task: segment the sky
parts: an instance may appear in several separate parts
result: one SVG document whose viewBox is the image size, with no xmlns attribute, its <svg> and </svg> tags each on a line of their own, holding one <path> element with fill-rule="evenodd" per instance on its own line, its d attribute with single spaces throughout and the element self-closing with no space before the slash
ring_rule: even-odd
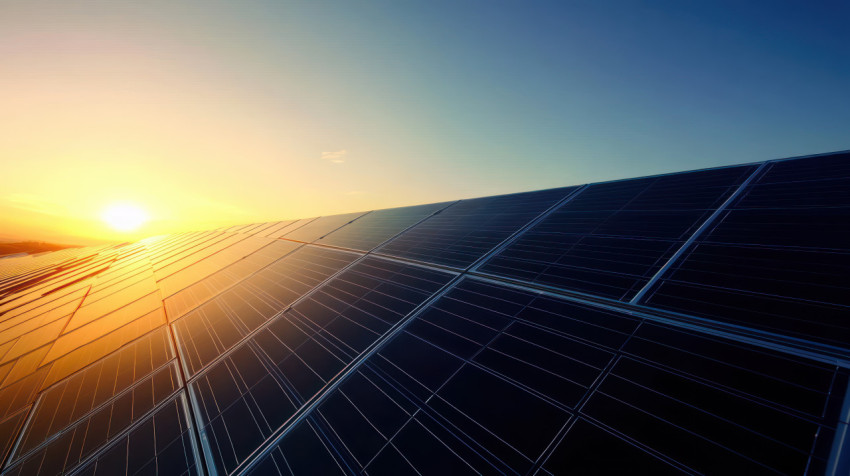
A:
<svg viewBox="0 0 850 476">
<path fill-rule="evenodd" d="M 418 204 L 850 149 L 850 3 L 845 1 L 787 2 L 778 0 L 716 1 L 357 1 L 73 1 L 0 1 L 0 239 L 35 239 L 79 244 L 132 239 L 163 233 Z M 151 220 L 135 233 L 111 230 L 99 219 L 105 208 L 117 203 L 137 204 Z"/>
</svg>

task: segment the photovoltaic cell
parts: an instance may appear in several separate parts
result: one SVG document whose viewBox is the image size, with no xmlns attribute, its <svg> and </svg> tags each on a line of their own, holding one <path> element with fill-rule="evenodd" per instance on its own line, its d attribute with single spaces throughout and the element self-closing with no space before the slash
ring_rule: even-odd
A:
<svg viewBox="0 0 850 476">
<path fill-rule="evenodd" d="M 315 219 L 316 218 L 307 218 L 305 219 L 291 220 L 280 222 L 275 226 L 271 228 L 265 233 L 263 233 L 264 236 L 272 238 L 279 238 L 289 232 L 294 230 Z"/>
<path fill-rule="evenodd" d="M 316 243 L 348 248 L 363 251 L 369 251 L 392 237 L 425 218 L 449 206 L 452 202 L 440 203 L 380 210 L 371 212 L 363 216 L 352 223 L 337 230 L 316 241 Z"/>
<path fill-rule="evenodd" d="M 246 457 L 283 424 L 306 402 L 312 398 L 350 362 L 450 279 L 450 274 L 372 257 L 368 257 L 353 266 L 273 320 L 251 339 L 237 347 L 223 359 L 202 372 L 192 386 L 198 397 L 203 425 L 202 430 L 215 466 L 221 471 L 229 473 L 245 461 Z"/>
<path fill-rule="evenodd" d="M 164 329 L 142 338 L 136 342 L 105 358 L 51 387 L 43 393 L 33 409 L 29 424 L 23 435 L 20 452 L 25 452 L 51 437 L 81 417 L 104 403 L 133 385 L 167 363 L 171 358 Z"/>
<path fill-rule="evenodd" d="M 148 414 L 154 407 L 175 392 L 179 387 L 176 365 L 172 364 L 162 368 L 127 391 L 120 394 L 112 400 L 79 418 L 65 430 L 33 450 L 32 432 L 28 432 L 17 450 L 18 455 L 27 454 L 8 474 L 64 474 L 72 470 L 81 462 L 85 460 L 101 447 L 114 439 L 137 421 Z M 31 423 L 29 429 L 38 423 Z"/>
<path fill-rule="evenodd" d="M 754 170 L 756 166 L 742 166 L 589 185 L 576 196 L 526 233 L 482 267 L 482 271 L 526 281 L 618 299 L 627 300 L 636 294 L 717 207 L 721 205 Z"/>
<path fill-rule="evenodd" d="M 236 343 L 242 338 L 283 310 L 303 295 L 357 258 L 356 254 L 308 246 L 290 254 L 221 294 L 216 298 L 184 316 L 173 324 L 177 337 L 179 351 L 188 375 L 193 375 Z"/>
<path fill-rule="evenodd" d="M 283 235 L 283 238 L 310 243 L 359 218 L 369 212 L 359 212 L 353 213 L 320 217 L 288 232 Z"/>
<path fill-rule="evenodd" d="M 847 378 L 831 366 L 787 356 L 728 341 L 639 320 L 621 313 L 575 304 L 565 300 L 466 278 L 422 313 L 362 365 L 359 371 L 333 391 L 311 415 L 327 425 L 345 450 L 344 455 L 356 471 L 368 472 L 373 464 L 385 469 L 406 460 L 416 471 L 427 472 L 435 460 L 416 455 L 425 444 L 454 455 L 442 468 L 454 465 L 468 473 L 511 472 L 525 473 L 539 466 L 556 475 L 573 469 L 562 454 L 577 451 L 569 442 L 582 437 L 581 451 L 585 458 L 600 458 L 612 448 L 621 448 L 630 461 L 643 461 L 663 472 L 675 472 L 677 467 L 708 473 L 722 468 L 747 467 L 754 471 L 803 472 L 808 467 L 823 467 L 834 427 L 834 404 L 842 400 Z M 563 433 L 567 443 L 549 455 L 546 448 Z"/>
<path fill-rule="evenodd" d="M 548 190 L 466 200 L 455 203 L 400 235 L 377 250 L 383 254 L 458 268 L 466 268 L 505 239 L 576 189 L 575 186 Z"/>
<path fill-rule="evenodd" d="M 193 448 L 191 425 L 186 412 L 184 399 L 181 395 L 159 409 L 139 425 L 133 428 L 128 434 L 109 446 L 106 451 L 87 463 L 77 474 L 89 476 L 133 475 L 150 474 L 197 475 L 199 471 Z"/>
<path fill-rule="evenodd" d="M 190 310 L 199 306 L 211 298 L 258 271 L 273 263 L 302 245 L 290 241 L 276 240 L 275 242 L 265 247 L 237 262 L 220 270 L 214 274 L 163 300 L 164 301 L 169 321 L 173 321 L 183 316 Z"/>
<path fill-rule="evenodd" d="M 564 438 L 558 444 L 551 455 L 543 465 L 543 469 L 552 474 L 561 474 L 566 468 L 577 474 L 635 474 L 660 475 L 687 474 L 687 473 L 654 456 L 643 449 L 583 419 L 579 419 L 570 429 Z"/>
<path fill-rule="evenodd" d="M 715 225 L 671 270 L 645 302 L 649 305 L 792 336 L 845 347 L 850 340 L 850 281 L 847 274 L 850 269 L 850 153 L 773 163 L 726 212 Z"/>
<path fill-rule="evenodd" d="M 26 408 L 9 416 L 4 419 L 0 420 L 0 462 L 5 459 L 13 444 L 17 435 L 21 428 L 28 414 L 29 408 Z"/>
<path fill-rule="evenodd" d="M 334 457 L 332 447 L 325 443 L 312 422 L 304 421 L 295 427 L 290 434 L 254 467 L 250 470 L 248 474 L 267 475 L 273 474 L 284 475 L 310 474 L 339 475 L 349 474 Z"/>
<path fill-rule="evenodd" d="M 151 238 L 137 243 L 73 249 L 0 260 L 0 471 L 4 474 L 535 474 L 846 474 L 850 370 L 848 315 L 850 152 L 356 214 L 252 224 Z"/>
</svg>

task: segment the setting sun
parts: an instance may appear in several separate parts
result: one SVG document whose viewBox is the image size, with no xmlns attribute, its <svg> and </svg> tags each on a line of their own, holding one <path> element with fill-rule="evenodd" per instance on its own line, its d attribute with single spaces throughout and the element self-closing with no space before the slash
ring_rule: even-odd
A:
<svg viewBox="0 0 850 476">
<path fill-rule="evenodd" d="M 148 219 L 147 213 L 136 205 L 128 204 L 114 204 L 105 209 L 101 217 L 103 221 L 109 225 L 114 230 L 125 232 L 134 231 L 140 228 Z"/>
</svg>

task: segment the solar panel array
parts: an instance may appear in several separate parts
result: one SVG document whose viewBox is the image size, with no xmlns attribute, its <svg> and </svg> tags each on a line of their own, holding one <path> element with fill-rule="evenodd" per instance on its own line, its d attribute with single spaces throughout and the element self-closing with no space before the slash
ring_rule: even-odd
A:
<svg viewBox="0 0 850 476">
<path fill-rule="evenodd" d="M 155 237 L 138 242 L 0 259 L 0 457 L 3 474 L 394 474 L 848 474 L 850 470 L 850 311 L 850 152 L 815 156 L 508 195 Z"/>
</svg>

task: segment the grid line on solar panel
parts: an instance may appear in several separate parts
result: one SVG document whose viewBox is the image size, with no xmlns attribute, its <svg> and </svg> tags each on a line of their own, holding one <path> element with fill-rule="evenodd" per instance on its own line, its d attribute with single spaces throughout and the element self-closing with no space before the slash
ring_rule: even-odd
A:
<svg viewBox="0 0 850 476">
<path fill-rule="evenodd" d="M 845 317 L 850 309 L 850 288 L 846 282 L 846 271 L 850 266 L 850 154 L 844 153 L 805 159 L 774 162 L 765 173 L 752 183 L 736 203 L 732 204 L 719 220 L 659 282 L 643 301 L 645 305 L 754 328 L 847 349 L 850 333 Z"/>
<path fill-rule="evenodd" d="M 274 451 L 274 448 L 278 447 L 280 444 L 279 442 L 275 444 L 278 446 L 272 448 L 272 451 Z M 283 435 L 284 439 L 285 440 L 287 436 L 288 435 Z M 325 396 L 328 392 L 328 391 L 327 389 L 324 394 Z M 300 424 L 303 425 L 303 422 Z"/>
<path fill-rule="evenodd" d="M 655 445 L 666 446 L 680 463 L 704 472 L 713 464 L 710 459 L 722 461 L 724 465 L 741 464 L 745 461 L 757 461 L 760 468 L 770 466 L 792 472 L 797 472 L 814 460 L 823 461 L 823 453 L 813 455 L 810 449 L 828 439 L 832 429 L 824 425 L 825 419 L 806 417 L 801 411 L 790 412 L 762 398 L 754 398 L 738 388 L 733 389 L 673 369 L 649 371 L 656 376 L 648 382 L 657 389 L 641 390 L 646 387 L 630 382 L 655 367 L 655 363 L 640 364 L 628 357 L 623 356 L 582 410 L 583 414 L 609 427 L 645 440 L 644 445 L 655 439 Z M 671 441 L 658 440 L 657 435 L 672 432 L 683 431 L 719 449 L 713 451 L 706 449 L 706 453 L 714 453 L 709 460 L 696 459 L 671 447 Z M 683 395 L 692 401 L 698 395 L 699 405 L 682 401 Z M 619 399 L 611 396 L 613 387 L 619 394 Z M 615 400 L 621 408 L 610 406 Z M 659 390 L 661 382 L 666 386 L 664 390 Z M 818 435 L 819 439 L 812 440 L 812 435 Z M 741 462 L 737 455 L 745 455 Z"/>
<path fill-rule="evenodd" d="M 289 222 L 284 226 L 275 229 L 267 236 L 274 238 L 280 238 L 287 233 L 295 230 L 316 219 L 317 218 L 303 218 L 301 219 L 293 220 Z"/>
<path fill-rule="evenodd" d="M 0 420 L 0 468 L 5 467 L 6 457 L 14 444 L 15 440 L 25 421 L 31 407 L 25 407 L 16 413 L 8 416 Z"/>
<path fill-rule="evenodd" d="M 333 455 L 335 448 L 326 442 L 324 436 L 317 429 L 317 424 L 312 421 L 300 425 L 293 431 L 293 435 L 282 445 L 269 454 L 263 463 L 249 471 L 249 474 L 272 474 L 276 473 L 280 475 L 307 474 L 320 474 L 324 475 L 341 474 L 351 474 L 350 468 L 342 466 Z"/>
<path fill-rule="evenodd" d="M 647 447 L 620 434 L 615 434 L 588 420 L 579 417 L 571 426 L 562 439 L 556 439 L 554 449 L 541 466 L 541 472 L 548 474 L 558 474 L 566 468 L 577 474 L 632 474 L 636 472 L 655 475 L 666 474 L 694 474 L 684 468 L 671 465 L 676 463 L 664 459 L 662 455 Z"/>
<path fill-rule="evenodd" d="M 118 474 L 171 474 L 192 475 L 200 473 L 198 456 L 192 430 L 192 424 L 187 414 L 185 395 L 180 393 L 150 416 L 135 426 L 124 436 L 89 458 L 74 474 L 99 476 L 116 474 L 116 469 L 123 468 Z"/>
<path fill-rule="evenodd" d="M 80 290 L 66 296 L 64 299 L 60 300 L 60 304 L 56 305 L 56 301 L 52 302 L 56 307 L 46 309 L 42 306 L 31 311 L 10 318 L 0 322 L 0 342 L 13 344 L 18 339 L 34 330 L 66 318 L 70 318 L 73 313 L 79 306 L 85 295 L 85 290 Z M 43 311 L 39 313 L 36 311 Z"/>
<path fill-rule="evenodd" d="M 690 249 L 694 242 L 702 236 L 725 210 L 732 203 L 743 193 L 744 193 L 751 182 L 758 177 L 760 177 L 769 166 L 767 161 L 759 165 L 726 199 L 723 203 L 716 208 L 712 214 L 703 221 L 700 225 L 676 251 L 652 276 L 628 302 L 635 303 L 640 302 L 646 294 L 665 273 L 680 260 L 686 251 Z"/>
<path fill-rule="evenodd" d="M 8 299 L 4 301 L 0 309 L 4 312 L 27 305 L 34 300 L 38 300 L 47 296 L 70 288 L 72 290 L 81 287 L 89 285 L 87 272 L 92 272 L 96 274 L 101 270 L 107 269 L 109 265 L 98 262 L 93 264 L 87 265 L 84 268 L 71 270 L 66 273 L 57 274 L 44 281 L 21 292 L 11 296 L 7 296 Z"/>
<path fill-rule="evenodd" d="M 171 323 L 195 308 L 199 307 L 215 296 L 259 272 L 298 249 L 303 245 L 288 241 L 276 240 L 276 241 L 239 261 L 226 267 L 177 293 L 164 299 L 168 319 Z"/>
<path fill-rule="evenodd" d="M 685 408 L 701 408 L 699 415 L 706 415 L 711 425 L 718 425 L 725 421 L 737 422 L 731 428 L 742 428 L 731 432 L 745 431 L 749 439 L 755 439 L 762 447 L 793 448 L 791 455 L 776 456 L 772 463 L 794 467 L 806 464 L 809 453 L 805 439 L 810 443 L 820 427 L 825 438 L 831 430 L 823 425 L 830 419 L 823 416 L 823 404 L 830 396 L 830 387 L 835 368 L 729 342 L 669 328 L 658 324 L 645 323 L 634 327 L 633 337 L 615 342 L 616 362 L 609 353 L 608 368 L 614 369 L 611 374 L 602 369 L 593 380 L 597 385 L 606 385 L 625 374 L 634 380 L 636 369 L 667 365 L 660 375 L 669 375 L 682 385 L 683 393 L 676 398 L 690 400 Z M 528 371 L 505 375 L 505 368 L 472 370 L 480 368 L 482 361 L 476 358 L 481 352 L 465 359 L 458 355 L 459 348 L 452 348 L 448 353 L 446 340 L 436 342 L 443 347 L 435 347 L 433 336 L 420 342 L 432 342 L 425 347 L 407 338 L 400 343 L 401 336 L 417 331 L 413 323 L 429 313 L 423 312 L 401 333 L 377 353 L 386 356 L 389 347 L 398 346 L 386 363 L 375 357 L 366 361 L 363 366 L 371 371 L 378 372 L 404 390 L 419 409 L 429 415 L 449 415 L 456 425 L 469 419 L 467 413 L 477 411 L 475 406 L 468 406 L 461 411 L 447 399 L 464 398 L 471 402 L 482 402 L 474 393 L 483 391 L 468 382 L 475 375 L 480 383 L 484 375 L 499 375 L 498 380 L 489 377 L 482 381 L 500 381 L 528 377 Z M 551 325 L 558 322 L 550 312 L 556 309 L 593 320 L 595 310 L 588 308 L 581 312 L 582 306 L 561 307 L 563 302 L 538 296 L 545 303 L 536 305 L 531 316 L 536 322 Z M 646 354 L 645 343 L 647 339 L 664 342 L 668 345 L 684 347 L 688 350 L 678 350 L 679 354 Z M 496 446 L 504 444 L 490 438 L 489 442 L 475 427 L 465 423 L 463 430 L 471 441 Z M 577 408 L 582 413 L 586 404 L 592 411 L 603 394 L 590 389 Z M 495 302 L 511 299 L 511 294 L 524 295 L 513 290 L 491 286 L 499 292 L 490 292 L 490 298 Z M 445 388 L 455 374 L 462 371 L 469 375 L 456 380 L 463 390 L 447 392 Z M 466 279 L 437 302 L 449 303 L 453 293 L 468 287 L 470 279 Z M 624 362 L 634 359 L 651 359 L 638 367 L 625 370 Z M 756 452 L 739 447 L 717 456 L 726 461 L 737 452 Z M 521 316 L 529 306 L 523 300 L 511 312 Z M 459 313 L 467 316 L 481 316 L 481 309 L 468 308 Z M 711 401 L 694 401 L 703 393 L 718 402 L 725 401 L 726 408 Z M 496 419 L 487 423 L 496 428 L 505 415 L 495 411 Z M 662 459 L 683 466 L 676 456 L 670 456 L 669 449 Z M 601 320 L 609 326 L 618 320 L 613 316 L 602 315 Z M 508 453 L 504 448 L 490 453 L 500 455 L 504 459 Z M 537 391 L 553 398 L 551 391 L 543 390 L 538 385 Z M 484 385 L 488 394 L 504 394 Z M 523 463 L 522 457 L 510 461 L 513 466 Z M 549 456 L 545 453 L 536 460 L 539 465 Z M 468 293 L 465 300 L 479 299 Z M 544 443 L 559 441 L 560 437 L 556 439 L 545 439 Z M 332 427 L 339 424 L 331 419 L 328 424 Z M 494 305 L 498 309 L 506 309 L 504 304 Z M 428 367 L 427 373 L 414 369 Z M 343 392 L 344 382 L 335 393 Z M 588 418 L 599 417 L 594 411 Z M 541 342 L 539 335 L 531 341 Z M 740 367 L 747 362 L 752 368 Z M 822 454 L 811 457 L 822 460 Z M 771 421 L 781 428 L 773 428 Z M 755 455 L 764 459 L 765 454 Z M 333 400 L 330 395 L 325 401 Z M 560 305 L 553 308 L 553 302 Z M 677 344 L 684 339 L 685 344 Z M 523 388 L 523 383 L 515 382 Z M 553 399 L 563 401 L 563 397 Z M 535 294 L 526 292 L 526 296 Z"/>
<path fill-rule="evenodd" d="M 847 382 L 844 401 L 842 405 L 829 458 L 824 469 L 824 474 L 840 474 L 846 471 L 850 465 L 850 442 L 847 437 L 850 426 L 850 382 Z"/>
<path fill-rule="evenodd" d="M 222 293 L 217 297 L 178 319 L 172 323 L 185 371 L 189 378 L 250 335 L 276 315 L 357 259 L 360 255 L 316 247 L 306 247 L 295 251 Z"/>
<path fill-rule="evenodd" d="M 6 417 L 31 404 L 36 396 L 47 371 L 47 367 L 42 367 L 24 378 L 0 390 L 0 419 L 5 419 Z"/>
<path fill-rule="evenodd" d="M 228 233 L 207 232 L 203 232 L 200 239 L 194 239 L 190 236 L 185 237 L 182 241 L 163 248 L 160 252 L 151 254 L 150 260 L 155 271 L 194 253 L 198 250 L 222 240 L 228 237 Z"/>
<path fill-rule="evenodd" d="M 457 202 L 443 202 L 438 203 L 373 211 L 359 218 L 355 221 L 334 231 L 315 241 L 315 243 L 352 249 L 368 252 L 432 215 Z"/>
<path fill-rule="evenodd" d="M 282 237 L 286 239 L 310 243 L 326 235 L 355 221 L 371 212 L 356 212 L 345 214 L 319 217 L 312 221 L 298 228 L 285 233 Z"/>
<path fill-rule="evenodd" d="M 298 220 L 286 220 L 288 221 L 273 222 L 272 225 L 263 231 L 261 236 L 269 237 L 274 238 L 279 238 L 276 234 L 297 221 Z"/>
<path fill-rule="evenodd" d="M 484 272 L 618 299 L 627 300 L 637 293 L 712 212 L 726 200 L 756 168 L 743 166 L 587 185 L 575 196 L 479 268 Z"/>
<path fill-rule="evenodd" d="M 158 284 L 162 290 L 164 296 L 168 297 L 215 273 L 225 267 L 235 263 L 274 242 L 272 238 L 252 237 L 247 238 L 218 251 L 207 257 L 191 264 L 180 270 L 168 276 L 158 280 Z"/>
<path fill-rule="evenodd" d="M 72 301 L 76 303 L 74 308 L 70 312 L 76 309 L 88 291 L 88 285 L 78 289 L 69 290 L 65 293 L 52 295 L 35 300 L 25 305 L 9 311 L 3 315 L 0 321 L 0 329 L 4 330 L 20 324 L 35 317 L 43 316 L 59 307 L 67 305 Z"/>
<path fill-rule="evenodd" d="M 411 228 L 374 251 L 378 253 L 462 269 L 466 268 L 525 225 L 573 192 L 578 187 L 566 187 L 557 189 L 464 200 L 454 203 Z"/>
<path fill-rule="evenodd" d="M 65 334 L 108 316 L 112 319 L 116 314 L 123 315 L 127 314 L 140 315 L 162 306 L 159 289 L 155 288 L 150 292 L 143 294 L 147 288 L 134 289 L 133 294 L 122 295 L 106 298 L 91 304 L 87 305 L 84 300 L 74 314 L 63 332 Z"/>
<path fill-rule="evenodd" d="M 485 372 L 496 376 L 499 378 L 506 378 L 504 373 L 493 372 L 493 370 L 485 366 L 481 366 L 478 364 L 490 362 L 490 365 L 493 365 L 493 359 L 482 359 L 481 361 L 477 361 L 476 357 L 480 355 L 484 350 L 489 348 L 490 346 L 504 335 L 510 335 L 506 333 L 501 335 L 497 332 L 493 332 L 491 336 L 490 342 L 485 343 L 482 347 L 479 343 L 478 349 L 474 351 L 470 349 L 473 353 L 470 355 L 468 351 L 464 357 L 461 357 L 451 352 L 449 354 L 466 363 L 456 368 L 453 374 L 446 378 L 442 385 L 434 390 L 432 395 L 427 398 L 424 402 L 430 402 L 432 398 L 439 398 L 442 402 L 443 398 L 439 396 L 444 386 L 453 380 L 458 373 L 463 371 L 468 372 L 471 367 L 467 365 L 471 365 L 478 369 Z M 509 378 L 507 380 L 534 394 L 547 400 L 552 404 L 563 406 L 558 400 L 551 400 L 548 396 L 533 389 L 516 380 L 516 372 L 513 379 Z M 525 369 L 525 372 L 529 372 L 529 370 L 543 370 L 549 376 L 556 375 L 551 372 L 547 372 L 545 369 L 541 369 L 538 365 L 533 365 L 519 359 L 517 360 L 529 366 Z M 457 409 L 447 402 L 443 402 L 445 408 L 452 408 L 452 411 L 457 412 Z M 589 349 L 585 348 L 583 349 L 573 349 L 573 352 L 580 351 L 577 353 L 587 353 Z M 523 306 L 518 310 L 514 308 L 513 313 L 518 314 L 528 307 Z M 458 288 L 456 288 L 442 299 L 448 300 L 452 293 L 458 290 Z M 472 313 L 480 315 L 482 308 L 477 311 L 468 310 Z M 550 354 L 548 359 L 550 359 L 558 353 L 552 354 L 552 350 L 547 349 Z M 427 312 L 421 315 L 418 319 L 423 319 L 427 314 Z M 606 358 L 599 355 L 604 359 L 599 362 L 604 365 Z M 414 325 L 416 320 L 408 328 L 409 331 Z M 499 316 L 503 319 L 508 319 L 508 316 Z M 526 464 L 533 463 L 533 461 L 526 460 Z M 607 360 L 610 362 L 611 355 L 609 353 Z M 584 384 L 592 383 L 589 379 Z M 492 457 L 496 457 L 494 453 L 491 452 Z M 503 333 L 507 328 L 502 327 Z M 436 418 L 440 418 L 439 413 L 438 412 Z M 565 410 L 569 408 L 569 406 L 565 406 Z M 491 314 L 495 311 L 490 309 Z M 514 463 L 516 466 L 517 462 L 515 459 Z M 530 343 L 527 341 L 522 341 L 525 343 Z M 597 369 L 597 371 L 602 371 L 602 369 Z M 501 444 L 506 444 L 503 440 Z M 504 450 L 500 453 L 504 454 Z M 435 305 L 431 307 L 436 307 L 436 303 Z M 456 351 L 458 349 L 452 349 Z M 580 384 L 574 383 L 576 385 Z"/>
<path fill-rule="evenodd" d="M 154 271 L 157 281 L 162 281 L 171 276 L 203 261 L 229 248 L 251 240 L 250 235 L 232 234 L 230 236 L 226 236 L 222 239 L 202 247 L 194 247 L 187 251 L 186 255 L 174 260 L 163 266 L 154 266 Z M 270 239 L 259 238 L 256 240 L 268 240 Z"/>
<path fill-rule="evenodd" d="M 155 285 L 154 275 L 150 267 L 149 263 L 142 263 L 142 269 L 136 269 L 132 270 L 126 274 L 118 276 L 113 279 L 106 281 L 96 280 L 92 286 L 91 296 L 92 301 L 102 299 L 131 286 L 136 285 L 146 280 L 150 280 Z"/>
<path fill-rule="evenodd" d="M 59 430 L 53 427 L 53 424 L 66 425 L 112 398 L 112 396 L 123 391 L 168 363 L 173 356 L 163 334 L 150 333 L 127 346 L 75 373 L 62 381 L 44 389 L 38 398 L 22 435 L 28 435 L 32 432 L 36 432 L 35 441 L 40 441 Z"/>
<path fill-rule="evenodd" d="M 19 442 L 16 448 L 14 457 L 6 474 L 50 474 L 50 465 L 55 461 L 61 463 L 62 467 L 52 466 L 56 474 L 69 472 L 101 447 L 131 431 L 135 424 L 153 414 L 164 401 L 176 395 L 180 388 L 180 384 L 175 363 L 173 361 L 127 389 L 70 423 L 36 446 L 31 444 L 22 447 L 26 440 Z"/>
<path fill-rule="evenodd" d="M 45 362 L 51 362 L 97 340 L 104 335 L 124 327 L 144 317 L 154 325 L 166 323 L 164 311 L 156 292 L 149 299 L 136 301 L 136 303 L 126 306 L 95 320 L 75 328 L 69 329 L 70 325 L 73 321 L 73 317 L 66 325 L 62 333 L 53 343 L 49 352 L 45 357 Z"/>
<path fill-rule="evenodd" d="M 227 472 L 238 471 L 253 451 L 276 437 L 304 405 L 315 398 L 361 355 L 450 279 L 450 274 L 374 257 L 367 257 L 351 266 L 265 325 L 247 341 L 204 370 L 190 385 L 202 404 L 202 428 L 210 445 L 208 450 L 217 467 Z M 260 385 L 279 397 L 251 395 L 250 401 L 245 397 L 255 385 Z M 272 410 L 267 402 L 281 399 L 291 403 L 284 412 L 279 405 Z M 234 431 L 240 432 L 239 442 L 252 441 L 256 446 L 234 446 L 238 443 L 229 434 Z M 238 421 L 256 421 L 250 429 L 233 427 Z"/>
<path fill-rule="evenodd" d="M 52 361 L 50 371 L 44 382 L 44 387 L 62 379 L 142 337 L 164 325 L 161 315 L 158 310 L 138 318 L 71 351 Z"/>
</svg>

